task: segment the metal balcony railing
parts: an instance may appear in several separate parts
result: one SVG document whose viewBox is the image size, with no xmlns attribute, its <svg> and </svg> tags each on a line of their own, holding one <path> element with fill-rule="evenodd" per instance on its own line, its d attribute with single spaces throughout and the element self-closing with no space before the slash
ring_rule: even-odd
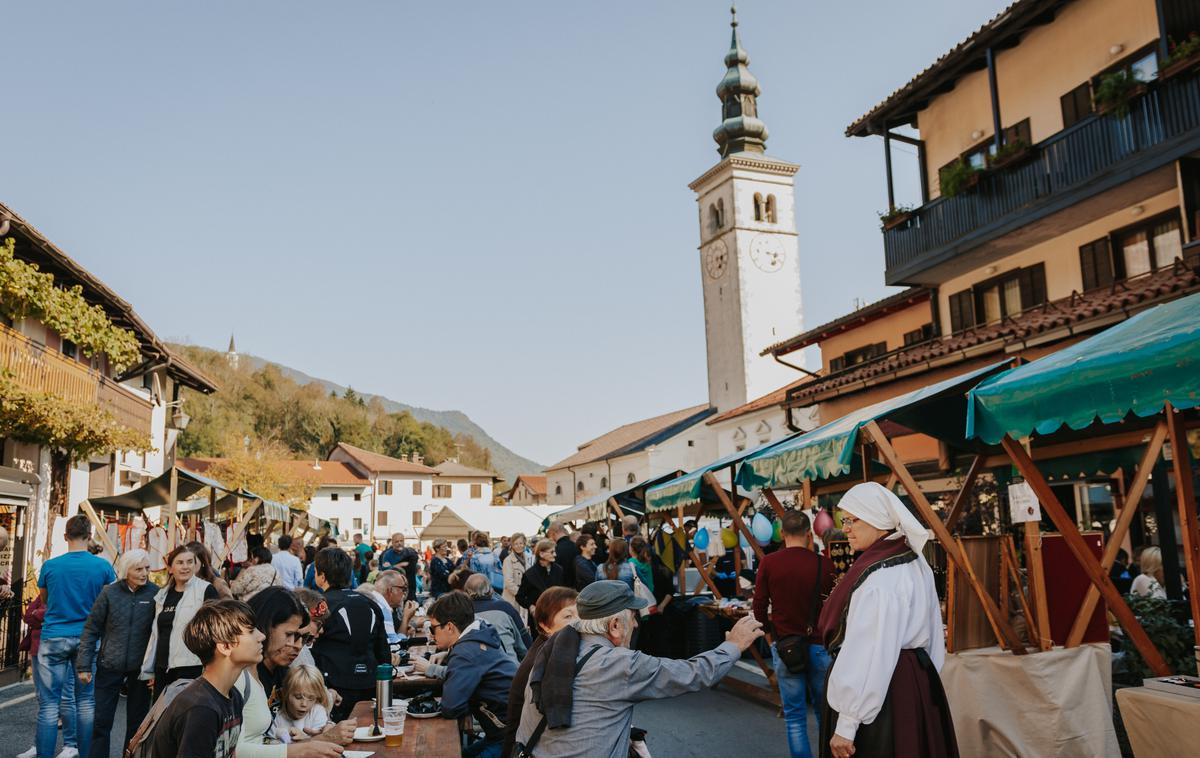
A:
<svg viewBox="0 0 1200 758">
<path fill-rule="evenodd" d="M 19 386 L 25 389 L 45 392 L 75 402 L 99 405 L 113 414 L 119 423 L 139 432 L 151 433 L 152 406 L 149 401 L 134 394 L 97 372 L 32 340 L 9 327 L 0 324 L 0 372 L 4 372 Z"/>
<path fill-rule="evenodd" d="M 1200 135 L 1200 76 L 1183 76 L 1149 85 L 1150 90 L 1132 101 L 1127 116 L 1110 114 L 1091 117 L 1035 145 L 1037 158 L 1021 166 L 987 171 L 974 191 L 932 201 L 919 209 L 908 223 L 884 232 L 887 283 L 898 283 L 969 248 L 958 249 L 971 236 L 971 247 L 1010 230 L 1011 225 L 1033 210 L 1052 206 L 1054 200 L 1094 185 L 1097 192 L 1103 191 L 1102 179 L 1118 177 L 1155 156 L 1175 160 L 1170 150 Z"/>
</svg>

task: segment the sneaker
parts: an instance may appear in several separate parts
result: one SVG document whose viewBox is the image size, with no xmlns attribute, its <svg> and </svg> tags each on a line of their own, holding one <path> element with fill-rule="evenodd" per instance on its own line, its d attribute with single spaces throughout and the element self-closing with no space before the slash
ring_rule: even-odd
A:
<svg viewBox="0 0 1200 758">
<path fill-rule="evenodd" d="M 79 752 L 76 747 L 67 747 L 63 748 L 57 755 L 57 758 L 79 758 Z"/>
<path fill-rule="evenodd" d="M 37 750 L 36 745 L 23 752 L 17 755 L 16 758 L 36 758 L 37 754 Z"/>
</svg>

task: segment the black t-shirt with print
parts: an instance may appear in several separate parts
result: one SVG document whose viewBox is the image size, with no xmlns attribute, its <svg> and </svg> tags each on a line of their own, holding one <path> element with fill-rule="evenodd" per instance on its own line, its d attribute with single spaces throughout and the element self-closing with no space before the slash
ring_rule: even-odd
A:
<svg viewBox="0 0 1200 758">
<path fill-rule="evenodd" d="M 170 638 L 175 618 L 177 605 L 183 596 L 183 592 L 175 590 L 173 582 L 165 595 L 163 606 L 156 620 L 158 637 L 155 653 L 154 669 L 159 670 L 164 670 L 168 668 L 170 648 Z M 204 602 L 219 599 L 219 593 L 211 583 L 205 590 Z"/>
<path fill-rule="evenodd" d="M 236 687 L 230 689 L 230 697 L 225 697 L 202 676 L 189 684 L 167 707 L 153 731 L 153 756 L 177 756 L 181 758 L 230 758 L 234 755 L 242 727 L 243 697 Z"/>
</svg>

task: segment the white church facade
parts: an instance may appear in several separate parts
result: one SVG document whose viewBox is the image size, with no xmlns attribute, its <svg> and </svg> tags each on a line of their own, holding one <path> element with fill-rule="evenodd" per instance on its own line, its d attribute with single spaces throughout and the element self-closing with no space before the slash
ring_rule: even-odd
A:
<svg viewBox="0 0 1200 758">
<path fill-rule="evenodd" d="M 730 48 L 725 58 L 726 72 L 716 90 L 722 104 L 722 121 L 713 134 L 721 159 L 688 186 L 697 194 L 699 228 L 698 261 L 703 293 L 707 358 L 708 402 L 624 425 L 580 445 L 575 453 L 546 469 L 548 503 L 568 506 L 608 492 L 619 492 L 639 482 L 677 470 L 691 470 L 724 455 L 784 437 L 796 430 L 816 427 L 815 413 L 794 411 L 790 420 L 780 406 L 785 388 L 800 379 L 796 371 L 762 354 L 768 347 L 803 330 L 799 260 L 794 203 L 794 178 L 800 166 L 765 154 L 767 128 L 757 115 L 758 82 L 748 69 L 749 57 L 741 46 L 735 16 Z"/>
</svg>

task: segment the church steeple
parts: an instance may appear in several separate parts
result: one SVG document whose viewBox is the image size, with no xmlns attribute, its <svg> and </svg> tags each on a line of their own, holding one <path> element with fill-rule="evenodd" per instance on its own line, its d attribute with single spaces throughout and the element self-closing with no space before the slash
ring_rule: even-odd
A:
<svg viewBox="0 0 1200 758">
<path fill-rule="evenodd" d="M 737 30 L 736 5 L 730 8 L 732 33 L 730 49 L 724 60 L 728 70 L 715 91 L 722 102 L 722 124 L 712 133 L 720 154 L 723 158 L 733 153 L 744 152 L 763 153 L 768 133 L 765 125 L 757 116 L 756 98 L 761 92 L 757 79 L 748 70 L 749 57 L 741 46 Z"/>
</svg>

